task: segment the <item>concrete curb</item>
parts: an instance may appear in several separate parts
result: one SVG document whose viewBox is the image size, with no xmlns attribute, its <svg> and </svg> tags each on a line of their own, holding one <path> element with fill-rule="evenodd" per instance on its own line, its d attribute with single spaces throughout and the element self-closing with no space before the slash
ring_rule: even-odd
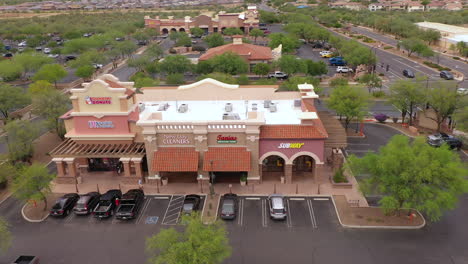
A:
<svg viewBox="0 0 468 264">
<path fill-rule="evenodd" d="M 415 210 L 420 216 L 423 220 L 423 224 L 416 226 L 375 226 L 367 225 L 369 226 L 357 225 L 347 225 L 342 222 L 335 202 L 333 197 L 331 197 L 331 199 L 335 208 L 335 209 L 340 225 L 345 228 L 356 229 L 386 229 L 407 230 L 414 230 L 423 228 L 426 224 L 426 220 L 425 219 L 419 211 Z"/>
<path fill-rule="evenodd" d="M 4 199 L 0 201 L 0 205 L 1 204 L 7 200 L 7 199 L 11 197 L 13 193 L 11 192 L 9 192 Z"/>
<path fill-rule="evenodd" d="M 33 223 L 38 223 L 42 222 L 49 217 L 49 214 L 48 214 L 43 218 L 39 220 L 36 220 L 30 219 L 25 215 L 24 210 L 27 205 L 27 203 L 22 207 L 21 211 L 22 217 L 27 221 Z"/>
</svg>

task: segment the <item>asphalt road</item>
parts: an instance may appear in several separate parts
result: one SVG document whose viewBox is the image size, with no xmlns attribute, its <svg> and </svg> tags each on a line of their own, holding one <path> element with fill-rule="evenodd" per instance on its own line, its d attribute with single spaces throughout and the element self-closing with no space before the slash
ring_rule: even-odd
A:
<svg viewBox="0 0 468 264">
<path fill-rule="evenodd" d="M 286 221 L 273 221 L 268 217 L 267 204 L 264 197 L 243 197 L 239 204 L 239 216 L 234 221 L 226 223 L 233 254 L 225 263 L 246 264 L 294 263 L 341 264 L 341 263 L 372 264 L 417 263 L 432 264 L 451 263 L 458 264 L 467 263 L 468 257 L 465 241 L 468 235 L 465 220 L 468 216 L 468 196 L 463 196 L 458 209 L 446 214 L 440 223 L 431 224 L 421 230 L 351 230 L 340 227 L 333 205 L 330 200 L 323 200 L 310 197 L 289 197 L 286 202 L 289 216 Z M 144 250 L 145 238 L 157 233 L 161 229 L 180 225 L 162 224 L 168 213 L 169 199 L 157 199 L 148 196 L 145 201 L 145 208 L 137 219 L 129 222 L 122 222 L 112 219 L 99 221 L 89 216 L 82 217 L 70 216 L 64 219 L 48 219 L 42 223 L 27 223 L 20 216 L 21 203 L 11 198 L 0 205 L 0 213 L 10 223 L 14 238 L 13 246 L 7 254 L 0 256 L 0 263 L 10 263 L 18 254 L 29 254 L 41 256 L 41 263 L 55 264 L 94 263 L 144 263 L 146 258 Z"/>
</svg>

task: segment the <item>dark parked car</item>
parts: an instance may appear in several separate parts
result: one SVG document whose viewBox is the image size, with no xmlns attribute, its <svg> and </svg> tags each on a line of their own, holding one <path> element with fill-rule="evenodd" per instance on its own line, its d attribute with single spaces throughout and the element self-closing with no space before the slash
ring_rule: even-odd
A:
<svg viewBox="0 0 468 264">
<path fill-rule="evenodd" d="M 76 60 L 77 57 L 73 55 L 69 55 L 65 57 L 65 61 Z"/>
<path fill-rule="evenodd" d="M 114 210 L 116 207 L 116 202 L 115 204 L 116 199 L 120 199 L 122 195 L 122 191 L 115 189 L 108 191 L 100 197 L 100 199 L 93 211 L 93 215 L 97 218 L 107 218 L 114 214 Z"/>
<path fill-rule="evenodd" d="M 120 199 L 120 204 L 117 209 L 115 217 L 122 220 L 131 219 L 135 218 L 144 202 L 144 196 L 145 196 L 143 191 L 139 189 L 132 189 L 123 195 L 121 201 Z"/>
<path fill-rule="evenodd" d="M 409 69 L 405 69 L 404 71 L 403 69 L 403 76 L 407 77 L 408 78 L 413 78 L 415 77 L 414 73 L 410 70 Z"/>
<path fill-rule="evenodd" d="M 11 53 L 7 53 L 3 54 L 3 57 L 7 59 L 11 59 L 13 56 L 13 54 Z"/>
<path fill-rule="evenodd" d="M 23 255 L 25 256 L 20 256 L 11 264 L 39 264 L 39 258 L 35 256 L 29 256 Z"/>
<path fill-rule="evenodd" d="M 441 71 L 440 73 L 440 77 L 447 80 L 453 80 L 454 78 L 453 74 L 451 72 L 447 71 Z"/>
<path fill-rule="evenodd" d="M 226 194 L 222 197 L 221 208 L 220 217 L 223 219 L 228 220 L 232 220 L 236 218 L 237 210 L 238 199 L 236 194 L 228 193 L 230 194 Z"/>
<path fill-rule="evenodd" d="M 86 215 L 92 212 L 92 211 L 95 207 L 99 201 L 101 195 L 97 192 L 91 192 L 84 195 L 81 195 L 73 210 L 75 214 L 80 215 Z"/>
<path fill-rule="evenodd" d="M 448 145 L 450 149 L 455 149 L 460 150 L 462 147 L 462 141 L 450 135 L 441 132 L 437 134 L 428 136 L 427 139 L 427 143 L 432 146 L 435 147 L 439 147 L 443 145 L 444 143 Z"/>
<path fill-rule="evenodd" d="M 199 210 L 200 201 L 201 199 L 199 195 L 192 194 L 190 195 L 186 195 L 183 203 L 183 207 L 182 209 L 183 213 L 187 215 L 192 213 L 192 211 L 196 211 Z"/>
<path fill-rule="evenodd" d="M 68 215 L 75 205 L 79 198 L 79 195 L 75 193 L 68 193 L 70 194 L 66 194 L 57 200 L 50 212 L 50 215 L 53 216 L 64 217 Z"/>
</svg>

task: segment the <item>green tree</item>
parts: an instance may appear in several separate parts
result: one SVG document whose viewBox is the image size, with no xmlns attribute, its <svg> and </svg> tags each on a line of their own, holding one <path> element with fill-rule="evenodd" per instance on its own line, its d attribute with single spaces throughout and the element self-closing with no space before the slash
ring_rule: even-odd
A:
<svg viewBox="0 0 468 264">
<path fill-rule="evenodd" d="M 227 52 L 220 55 L 214 57 L 209 60 L 211 64 L 212 68 L 219 72 L 235 75 L 242 73 L 247 73 L 249 69 L 249 66 L 245 59 L 244 59 L 237 54 L 232 52 Z"/>
<path fill-rule="evenodd" d="M 198 27 L 193 27 L 195 28 L 191 28 L 190 31 L 191 35 L 192 35 L 198 38 L 202 36 L 204 36 L 202 35 L 206 32 L 204 30 Z"/>
<path fill-rule="evenodd" d="M 404 123 L 406 114 L 409 114 L 409 125 L 412 125 L 413 119 L 413 114 L 418 106 L 425 102 L 425 94 L 423 88 L 419 82 L 421 81 L 415 82 L 408 80 L 399 80 L 390 86 L 390 102 L 397 108 L 401 111 L 402 115 L 402 123 Z"/>
<path fill-rule="evenodd" d="M 150 57 L 158 59 L 161 58 L 164 53 L 164 50 L 159 46 L 161 45 L 156 44 L 152 44 L 148 46 L 144 53 L 144 55 L 146 55 Z"/>
<path fill-rule="evenodd" d="M 178 38 L 176 42 L 176 46 L 180 46 L 189 47 L 192 45 L 191 39 L 187 34 L 183 34 L 185 35 L 182 35 Z"/>
<path fill-rule="evenodd" d="M 263 63 L 259 63 L 255 65 L 253 69 L 253 73 L 254 73 L 263 77 L 264 76 L 266 76 L 271 70 L 271 66 L 269 64 Z"/>
<path fill-rule="evenodd" d="M 125 41 L 117 42 L 113 45 L 113 47 L 122 57 L 129 56 L 137 49 L 137 45 L 132 41 L 128 40 Z"/>
<path fill-rule="evenodd" d="M 273 49 L 279 46 L 280 45 L 282 45 L 282 50 L 285 54 L 286 53 L 292 52 L 300 46 L 300 42 L 297 37 L 280 33 L 273 33 L 268 36 L 270 38 L 269 47 Z"/>
<path fill-rule="evenodd" d="M 298 91 L 298 85 L 306 83 L 311 84 L 315 87 L 314 92 L 318 93 L 322 92 L 318 86 L 319 84 L 319 80 L 315 78 L 311 77 L 309 77 L 293 76 L 287 80 L 282 83 L 280 87 L 283 90 L 294 91 Z"/>
<path fill-rule="evenodd" d="M 40 80 L 31 84 L 28 89 L 28 92 L 31 96 L 31 98 L 36 97 L 34 96 L 53 91 L 55 91 L 55 89 L 53 85 L 47 81 L 41 80 Z"/>
<path fill-rule="evenodd" d="M 327 104 L 329 108 L 333 110 L 341 117 L 345 117 L 345 129 L 347 129 L 351 121 L 354 120 L 361 121 L 365 115 L 367 111 L 368 107 L 368 99 L 367 95 L 363 92 L 361 88 L 353 86 L 341 86 L 334 89 L 333 90 L 330 96 L 330 98 Z"/>
<path fill-rule="evenodd" d="M 211 48 L 224 45 L 224 39 L 222 35 L 218 33 L 214 33 L 209 35 L 204 39 L 207 44 L 209 48 Z"/>
<path fill-rule="evenodd" d="M 254 37 L 254 42 L 256 43 L 257 38 L 259 37 L 263 37 L 265 35 L 263 31 L 257 28 L 252 29 L 249 33 L 250 36 L 253 37 Z"/>
<path fill-rule="evenodd" d="M 218 221 L 213 224 L 204 224 L 198 214 L 194 214 L 191 216 L 184 216 L 183 221 L 185 224 L 182 231 L 178 231 L 174 228 L 164 229 L 157 234 L 151 237 L 146 239 L 146 250 L 150 256 L 149 263 L 154 264 L 197 264 L 201 263 L 214 264 L 220 264 L 228 258 L 231 254 L 232 250 L 229 244 L 229 240 L 227 236 L 227 231 L 223 223 Z"/>
<path fill-rule="evenodd" d="M 4 81 L 13 81 L 19 79 L 24 71 L 23 67 L 21 65 L 10 60 L 3 60 L 5 61 L 0 61 L 0 76 L 3 80 Z"/>
<path fill-rule="evenodd" d="M 347 78 L 339 77 L 337 78 L 332 79 L 329 83 L 330 87 L 336 87 L 343 86 L 347 86 L 349 83 Z"/>
<path fill-rule="evenodd" d="M 9 225 L 4 219 L 0 218 L 0 253 L 6 253 L 9 248 L 11 247 L 12 241 L 12 235 L 10 231 L 9 230 Z"/>
<path fill-rule="evenodd" d="M 10 116 L 9 115 L 11 110 L 20 108 L 25 106 L 30 103 L 30 99 L 28 94 L 24 92 L 21 87 L 16 87 L 5 84 L 0 84 L 0 112 L 3 116 L 4 120 L 8 120 Z"/>
<path fill-rule="evenodd" d="M 463 131 L 468 132 L 468 96 L 462 96 L 460 99 L 459 106 L 455 111 L 453 117 L 455 120 L 457 129 L 459 129 Z"/>
<path fill-rule="evenodd" d="M 373 88 L 380 87 L 378 88 L 382 87 L 382 80 L 375 74 L 365 74 L 358 78 L 359 83 L 365 84 L 367 86 L 369 94 L 370 94 Z"/>
<path fill-rule="evenodd" d="M 432 50 L 421 40 L 417 38 L 408 38 L 410 39 L 405 39 L 401 42 L 401 46 L 407 50 L 408 52 L 408 57 L 410 57 L 412 53 L 416 52 L 417 53 L 421 55 L 426 57 L 431 54 Z"/>
<path fill-rule="evenodd" d="M 439 40 L 441 37 L 440 31 L 431 29 L 427 29 L 429 30 L 421 30 L 420 38 L 428 43 L 428 45 L 430 45 Z"/>
<path fill-rule="evenodd" d="M 428 115 L 426 117 L 436 122 L 437 124 L 437 131 L 440 132 L 441 124 L 454 114 L 455 111 L 460 107 L 461 97 L 454 88 L 443 82 L 439 82 L 436 89 L 429 89 L 427 96 L 427 102 L 430 106 L 436 116 Z"/>
<path fill-rule="evenodd" d="M 455 49 L 459 52 L 461 56 L 466 58 L 467 56 L 468 58 L 468 46 L 465 42 L 461 41 L 456 44 Z"/>
<path fill-rule="evenodd" d="M 298 73 L 303 73 L 307 72 L 307 66 L 304 61 L 292 55 L 283 55 L 277 62 L 278 65 L 281 70 L 282 71 L 290 75 Z"/>
<path fill-rule="evenodd" d="M 85 78 L 83 79 L 87 80 L 92 77 L 95 71 L 95 69 L 93 66 L 89 65 L 84 65 L 82 66 L 81 66 L 76 70 L 75 75 L 78 77 Z"/>
<path fill-rule="evenodd" d="M 137 69 L 137 72 L 143 72 L 147 73 L 146 70 L 148 66 L 152 63 L 150 58 L 149 57 L 149 56 L 144 55 L 142 56 L 136 57 L 129 59 L 127 64 L 128 64 L 129 67 L 132 67 Z"/>
<path fill-rule="evenodd" d="M 185 83 L 184 76 L 182 73 L 173 73 L 168 75 L 167 74 L 166 80 L 166 84 L 177 85 L 183 84 Z"/>
<path fill-rule="evenodd" d="M 145 42 L 149 40 L 151 37 L 146 31 L 142 30 L 140 31 L 138 31 L 133 34 L 132 37 L 138 41 L 145 41 Z"/>
<path fill-rule="evenodd" d="M 46 64 L 41 67 L 36 73 L 33 78 L 34 81 L 40 80 L 44 80 L 48 81 L 52 83 L 52 81 L 57 89 L 57 81 L 67 76 L 67 72 L 64 67 L 58 64 Z"/>
<path fill-rule="evenodd" d="M 23 70 L 23 75 L 24 75 L 30 72 L 38 70 L 42 65 L 52 63 L 53 59 L 45 56 L 41 54 L 33 53 L 24 53 L 18 55 L 14 57 L 13 61 L 21 66 Z"/>
<path fill-rule="evenodd" d="M 30 166 L 24 166 L 19 173 L 20 175 L 14 179 L 12 187 L 13 191 L 15 197 L 26 202 L 30 200 L 39 200 L 43 201 L 44 205 L 44 211 L 48 210 L 47 209 L 47 194 L 51 192 L 50 187 L 51 181 L 57 176 L 53 174 L 50 174 L 47 167 L 42 164 L 35 163 Z"/>
<path fill-rule="evenodd" d="M 207 61 L 199 61 L 196 67 L 196 72 L 199 74 L 208 74 L 213 72 L 213 70 L 214 70 L 210 60 L 205 60 Z"/>
<path fill-rule="evenodd" d="M 327 74 L 328 70 L 328 66 L 322 61 L 313 62 L 315 61 L 308 59 L 304 60 L 303 61 L 305 62 L 307 71 L 306 69 L 307 74 L 314 76 L 320 75 Z"/>
<path fill-rule="evenodd" d="M 147 77 L 143 77 L 141 78 L 137 78 L 135 81 L 135 86 L 136 88 L 149 87 L 153 87 L 159 85 L 159 81 L 152 79 L 154 78 Z"/>
<path fill-rule="evenodd" d="M 184 73 L 189 71 L 192 69 L 192 65 L 189 59 L 186 57 L 182 55 L 172 55 L 164 58 L 164 59 L 160 64 L 161 71 L 166 73 L 169 74 L 180 73 Z"/>
<path fill-rule="evenodd" d="M 8 154 L 11 161 L 29 161 L 33 154 L 34 150 L 33 142 L 39 135 L 39 129 L 37 125 L 33 124 L 28 120 L 15 120 L 6 124 L 4 129 L 7 134 L 6 138 L 6 142 L 8 147 Z"/>
<path fill-rule="evenodd" d="M 397 135 L 392 138 L 388 144 L 380 149 L 379 154 L 369 153 L 360 159 L 353 156 L 349 159 L 351 167 L 354 173 L 367 175 L 360 185 L 364 193 L 375 192 L 384 196 L 379 202 L 384 211 L 388 213 L 399 211 L 403 208 L 414 208 L 421 211 L 427 215 L 431 221 L 436 221 L 441 218 L 443 211 L 455 208 L 461 194 L 468 192 L 468 183 L 466 177 L 468 172 L 457 154 L 449 150 L 447 146 L 436 148 L 429 146 L 421 136 L 412 142 L 407 136 Z"/>
<path fill-rule="evenodd" d="M 54 130 L 57 135 L 63 140 L 66 132 L 63 120 L 59 117 L 71 109 L 71 104 L 68 96 L 60 91 L 53 90 L 39 94 L 34 97 L 32 101 L 33 107 L 33 111 L 36 115 L 40 116 L 45 119 L 45 123 L 48 129 Z"/>
<path fill-rule="evenodd" d="M 242 29 L 241 31 L 239 28 L 231 27 L 229 28 L 224 29 L 222 33 L 225 35 L 231 36 L 236 35 L 243 35 Z"/>
</svg>

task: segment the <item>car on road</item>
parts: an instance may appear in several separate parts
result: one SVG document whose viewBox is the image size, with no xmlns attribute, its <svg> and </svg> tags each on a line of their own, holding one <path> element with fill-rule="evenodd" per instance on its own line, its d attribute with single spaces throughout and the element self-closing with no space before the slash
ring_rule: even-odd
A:
<svg viewBox="0 0 468 264">
<path fill-rule="evenodd" d="M 186 215 L 188 215 L 192 213 L 194 211 L 198 211 L 199 209 L 201 198 L 199 195 L 194 194 L 190 194 L 185 196 L 182 208 L 182 212 Z"/>
<path fill-rule="evenodd" d="M 143 191 L 139 189 L 132 189 L 125 193 L 122 197 L 117 208 L 115 216 L 117 219 L 122 220 L 132 219 L 136 217 L 142 206 L 143 205 L 145 196 Z"/>
<path fill-rule="evenodd" d="M 276 220 L 283 220 L 287 218 L 287 211 L 285 206 L 284 197 L 283 195 L 277 194 L 272 194 L 267 198 L 269 207 L 270 218 Z"/>
<path fill-rule="evenodd" d="M 42 51 L 42 47 L 39 46 L 34 49 L 39 52 L 40 51 Z"/>
<path fill-rule="evenodd" d="M 409 69 L 404 69 L 402 73 L 404 74 L 402 75 L 408 78 L 414 78 L 415 76 L 414 72 Z"/>
<path fill-rule="evenodd" d="M 65 61 L 67 62 L 71 60 L 76 60 L 77 57 L 73 55 L 69 55 L 65 57 Z"/>
<path fill-rule="evenodd" d="M 50 211 L 50 215 L 56 217 L 66 217 L 70 212 L 73 208 L 78 200 L 79 200 L 79 195 L 75 193 L 68 193 L 70 194 L 66 194 L 57 200 Z"/>
<path fill-rule="evenodd" d="M 322 58 L 331 58 L 333 53 L 333 52 L 325 50 L 326 51 L 320 51 L 319 54 L 320 54 Z"/>
<path fill-rule="evenodd" d="M 19 43 L 18 46 L 19 47 L 26 47 L 27 46 L 27 42 L 25 41 L 23 41 Z"/>
<path fill-rule="evenodd" d="M 59 56 L 59 54 L 49 54 L 48 57 L 53 58 L 58 58 Z"/>
<path fill-rule="evenodd" d="M 50 54 L 51 50 L 50 48 L 44 48 L 43 51 L 44 54 Z"/>
<path fill-rule="evenodd" d="M 115 41 L 123 41 L 126 39 L 122 37 L 117 37 L 116 36 Z"/>
<path fill-rule="evenodd" d="M 346 66 L 338 66 L 336 70 L 337 73 L 348 73 L 353 71 L 352 69 Z"/>
<path fill-rule="evenodd" d="M 229 193 L 224 195 L 223 194 L 221 205 L 220 218 L 226 220 L 232 220 L 236 218 L 237 208 L 238 199 L 236 194 Z"/>
<path fill-rule="evenodd" d="M 94 63 L 93 62 L 93 67 L 96 69 L 100 69 L 104 66 L 102 64 Z"/>
<path fill-rule="evenodd" d="M 90 213 L 95 207 L 99 201 L 101 195 L 97 192 L 89 192 L 89 193 L 82 195 L 80 195 L 80 197 L 73 209 L 74 213 L 77 215 L 86 215 Z"/>
<path fill-rule="evenodd" d="M 20 256 L 11 264 L 39 264 L 39 258 L 35 256 L 31 256 L 23 255 L 21 256 Z"/>
<path fill-rule="evenodd" d="M 13 54 L 11 53 L 5 53 L 4 55 L 3 53 L 3 58 L 7 59 L 11 59 L 13 56 Z"/>
<path fill-rule="evenodd" d="M 271 33 L 271 31 L 269 30 L 263 30 L 264 35 L 267 35 Z"/>
<path fill-rule="evenodd" d="M 93 211 L 93 213 L 94 217 L 102 219 L 102 218 L 106 218 L 110 217 L 114 212 L 115 207 L 116 209 L 116 199 L 120 199 L 122 195 L 122 191 L 115 189 L 113 189 L 108 191 L 100 197 L 100 199 Z"/>
<path fill-rule="evenodd" d="M 454 78 L 453 74 L 451 72 L 447 71 L 441 71 L 440 73 L 440 77 L 446 80 L 453 80 Z"/>
<path fill-rule="evenodd" d="M 439 147 L 443 145 L 443 144 L 447 144 L 448 145 L 450 149 L 455 149 L 459 150 L 461 149 L 463 144 L 461 140 L 455 137 L 442 132 L 440 132 L 440 133 L 428 136 L 427 139 L 427 143 L 432 146 L 435 147 Z"/>
<path fill-rule="evenodd" d="M 457 91 L 458 94 L 463 95 L 467 95 L 468 93 L 468 88 L 458 88 Z"/>
<path fill-rule="evenodd" d="M 280 71 L 276 71 L 273 73 L 268 74 L 268 78 L 273 78 L 285 80 L 288 79 L 288 74 L 284 73 Z"/>
<path fill-rule="evenodd" d="M 341 57 L 337 56 L 339 57 L 334 57 L 329 59 L 330 65 L 335 66 L 345 66 L 347 64 L 345 60 Z"/>
</svg>

